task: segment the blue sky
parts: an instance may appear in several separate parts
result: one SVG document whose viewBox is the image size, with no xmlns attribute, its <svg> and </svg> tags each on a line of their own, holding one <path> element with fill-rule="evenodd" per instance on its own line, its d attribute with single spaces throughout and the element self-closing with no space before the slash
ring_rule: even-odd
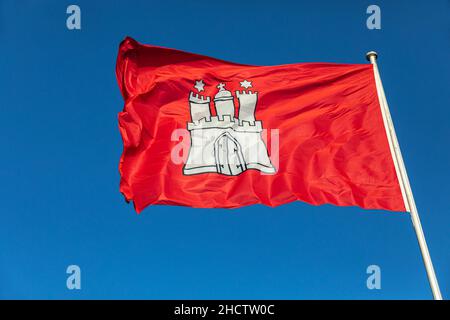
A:
<svg viewBox="0 0 450 320">
<path fill-rule="evenodd" d="M 118 161 L 123 148 L 116 119 L 124 104 L 115 79 L 115 61 L 119 42 L 128 35 L 141 42 L 180 49 L 241 63 L 271 65 L 299 62 L 365 63 L 365 52 L 378 50 L 380 71 L 443 296 L 450 297 L 450 172 L 449 127 L 450 112 L 449 73 L 450 5 L 448 1 L 193 1 L 189 4 L 183 1 L 4 1 L 0 2 L 0 81 L 1 91 L 0 162 L 0 298 L 79 299 L 103 298 L 194 299 L 429 299 L 431 294 L 409 215 L 326 205 L 317 207 L 298 202 L 272 208 L 257 205 L 235 210 L 214 210 L 159 206 L 149 207 L 139 216 L 124 201 L 119 191 Z M 66 27 L 66 9 L 71 3 L 81 6 L 81 30 L 70 31 Z M 66 289 L 66 267 L 72 264 L 80 265 L 82 290 Z M 368 290 L 366 268 L 373 263 L 381 267 L 381 290 Z M 368 30 L 366 9 L 372 3 L 381 7 L 381 30 Z"/>
</svg>

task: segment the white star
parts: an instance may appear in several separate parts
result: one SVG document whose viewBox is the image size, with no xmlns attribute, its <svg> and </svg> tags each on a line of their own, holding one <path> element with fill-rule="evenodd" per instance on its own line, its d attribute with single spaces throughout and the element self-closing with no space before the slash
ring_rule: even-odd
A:
<svg viewBox="0 0 450 320">
<path fill-rule="evenodd" d="M 244 89 L 249 89 L 247 88 L 252 87 L 252 85 L 250 81 L 245 80 L 242 82 L 240 82 L 241 87 L 246 88 Z"/>
<path fill-rule="evenodd" d="M 198 92 L 204 91 L 204 89 L 205 83 L 204 85 L 203 80 L 199 80 L 201 81 L 196 81 L 196 83 L 194 87 L 198 90 Z"/>
</svg>

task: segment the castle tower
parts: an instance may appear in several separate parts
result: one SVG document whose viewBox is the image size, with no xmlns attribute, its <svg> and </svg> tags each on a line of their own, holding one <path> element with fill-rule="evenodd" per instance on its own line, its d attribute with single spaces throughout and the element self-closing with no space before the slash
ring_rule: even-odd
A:
<svg viewBox="0 0 450 320">
<path fill-rule="evenodd" d="M 209 102 L 210 104 L 210 97 L 205 97 L 198 94 L 194 94 L 193 92 L 190 92 L 189 101 L 190 105 L 190 109 L 192 122 L 197 121 L 203 118 L 205 118 L 209 121 L 211 116 Z"/>
<path fill-rule="evenodd" d="M 230 91 L 229 91 L 224 88 L 226 84 L 220 83 L 217 87 L 219 88 L 219 92 L 215 95 L 214 102 L 217 114 L 219 119 L 222 120 L 224 119 L 224 115 L 230 116 L 230 120 L 234 118 L 234 112 L 235 110 L 233 97 Z"/>
<path fill-rule="evenodd" d="M 254 123 L 255 121 L 255 109 L 257 101 L 257 92 L 252 93 L 252 91 L 242 91 L 242 93 L 238 91 L 236 91 L 236 95 L 239 101 L 239 122 L 241 125 L 243 121 L 248 121 L 246 122 Z"/>
</svg>

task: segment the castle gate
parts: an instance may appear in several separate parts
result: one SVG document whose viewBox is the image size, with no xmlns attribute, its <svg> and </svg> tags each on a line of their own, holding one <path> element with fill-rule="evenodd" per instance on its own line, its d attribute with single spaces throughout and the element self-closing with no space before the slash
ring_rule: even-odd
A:
<svg viewBox="0 0 450 320">
<path fill-rule="evenodd" d="M 214 144 L 214 150 L 216 162 L 217 169 L 218 173 L 221 173 L 227 175 L 237 175 L 246 170 L 246 166 L 242 152 L 242 149 L 238 141 L 229 133 L 225 132 L 219 136 L 216 140 Z"/>
</svg>

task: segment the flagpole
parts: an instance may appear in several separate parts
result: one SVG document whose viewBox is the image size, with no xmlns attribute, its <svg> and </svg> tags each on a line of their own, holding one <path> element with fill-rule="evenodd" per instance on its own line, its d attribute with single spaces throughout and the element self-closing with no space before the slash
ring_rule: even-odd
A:
<svg viewBox="0 0 450 320">
<path fill-rule="evenodd" d="M 376 60 L 377 58 L 377 52 L 371 51 L 366 54 L 367 61 L 368 59 L 373 66 L 374 73 L 380 105 L 382 110 L 382 114 L 395 166 L 405 204 L 406 210 L 410 212 L 412 222 L 417 238 L 426 270 L 431 289 L 435 300 L 442 300 L 442 297 L 427 245 L 412 191 L 397 138 L 382 84 Z"/>
</svg>

